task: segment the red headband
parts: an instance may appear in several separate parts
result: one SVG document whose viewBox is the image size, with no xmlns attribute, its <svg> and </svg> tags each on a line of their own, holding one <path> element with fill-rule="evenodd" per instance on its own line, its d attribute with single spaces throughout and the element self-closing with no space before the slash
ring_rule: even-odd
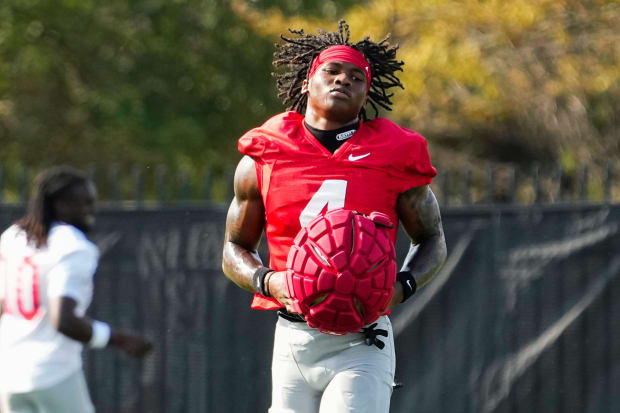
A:
<svg viewBox="0 0 620 413">
<path fill-rule="evenodd" d="M 369 90 L 371 81 L 370 63 L 369 63 L 362 53 L 349 46 L 343 45 L 336 45 L 323 50 L 313 61 L 307 78 L 310 79 L 321 65 L 328 62 L 337 61 L 347 62 L 353 64 L 361 69 L 366 74 L 367 91 Z"/>
</svg>

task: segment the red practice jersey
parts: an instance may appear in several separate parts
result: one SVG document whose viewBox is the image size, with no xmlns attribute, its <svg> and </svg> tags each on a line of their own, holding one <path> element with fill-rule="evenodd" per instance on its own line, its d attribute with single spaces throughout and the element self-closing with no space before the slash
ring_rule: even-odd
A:
<svg viewBox="0 0 620 413">
<path fill-rule="evenodd" d="M 269 267 L 277 271 L 285 270 L 288 252 L 300 228 L 325 211 L 342 207 L 366 214 L 377 211 L 387 214 L 395 225 L 391 233 L 392 240 L 396 241 L 398 218 L 395 209 L 398 195 L 411 188 L 429 184 L 437 172 L 431 163 L 425 139 L 417 133 L 402 127 L 385 118 L 379 118 L 361 123 L 354 135 L 332 154 L 304 127 L 304 117 L 297 112 L 289 111 L 273 117 L 260 127 L 250 130 L 239 139 L 238 147 L 240 152 L 253 158 L 255 162 L 259 188 L 265 208 L 266 225 L 265 230 L 269 252 Z M 274 309 L 282 307 L 275 300 L 255 294 L 251 307 L 258 309 Z"/>
</svg>

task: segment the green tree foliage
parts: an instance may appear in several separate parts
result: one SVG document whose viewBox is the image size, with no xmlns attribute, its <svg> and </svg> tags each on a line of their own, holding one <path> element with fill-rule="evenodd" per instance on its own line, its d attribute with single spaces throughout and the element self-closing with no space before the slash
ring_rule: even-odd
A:
<svg viewBox="0 0 620 413">
<path fill-rule="evenodd" d="M 517 0 L 508 2 L 499 0 L 376 0 L 351 8 L 344 16 L 358 38 L 368 34 L 378 40 L 390 32 L 394 42 L 400 43 L 399 57 L 405 61 L 405 72 L 401 75 L 406 91 L 396 91 L 394 110 L 389 116 L 423 133 L 433 140 L 437 159 L 448 166 L 459 168 L 470 165 L 479 165 L 481 161 L 508 162 L 526 166 L 534 162 L 545 163 L 562 162 L 567 170 L 578 164 L 617 161 L 620 157 L 620 117 L 618 109 L 620 98 L 620 3 L 616 1 L 594 0 Z M 336 26 L 334 19 L 306 19 L 284 16 L 275 9 L 271 9 L 259 18 L 248 13 L 257 28 L 265 33 L 273 34 L 288 27 L 324 28 L 332 31 Z"/>
<path fill-rule="evenodd" d="M 227 168 L 237 159 L 236 138 L 245 130 L 280 109 L 269 81 L 272 42 L 258 37 L 231 11 L 226 0 L 113 0 L 102 2 L 91 0 L 3 0 L 0 6 L 0 160 L 7 166 L 18 161 L 34 167 L 63 162 L 84 166 L 95 162 L 145 165 L 164 164 L 171 168 L 186 168 L 196 170 L 202 167 Z"/>
<path fill-rule="evenodd" d="M 353 6 L 362 3 L 367 3 L 367 1 L 353 0 L 325 0 L 321 1 L 311 0 L 251 0 L 244 3 L 251 5 L 255 9 L 263 12 L 271 10 L 276 10 L 283 15 L 288 17 L 299 16 L 313 16 L 319 18 L 330 19 L 334 19 L 342 15 Z"/>
<path fill-rule="evenodd" d="M 620 3 L 616 0 L 366 0 L 328 0 L 321 2 L 302 0 L 108 0 L 1 0 L 0 13 L 0 162 L 11 171 L 19 164 L 35 167 L 64 162 L 79 166 L 118 163 L 120 180 L 128 175 L 128 164 L 141 165 L 149 174 L 160 163 L 170 169 L 187 170 L 195 185 L 207 167 L 221 175 L 220 187 L 231 177 L 220 173 L 237 161 L 236 140 L 242 133 L 283 108 L 275 98 L 275 85 L 270 75 L 273 44 L 287 28 L 335 30 L 338 18 L 347 18 L 355 41 L 367 34 L 379 40 L 389 33 L 401 47 L 399 55 L 406 63 L 401 77 L 406 89 L 395 91 L 393 112 L 386 115 L 430 138 L 434 161 L 448 169 L 476 168 L 489 162 L 511 163 L 527 169 L 533 162 L 548 164 L 559 162 L 571 174 L 584 164 L 620 163 L 620 30 Z"/>
<path fill-rule="evenodd" d="M 556 1 L 522 0 L 509 2 L 468 0 L 464 1 L 395 1 L 399 8 L 392 31 L 403 43 L 403 57 L 409 64 L 404 79 L 409 87 L 407 93 L 400 96 L 401 107 L 398 115 L 440 140 L 445 146 L 469 153 L 473 157 L 518 163 L 560 161 L 573 158 L 584 164 L 614 160 L 620 155 L 619 112 L 620 84 L 620 3 L 594 0 L 582 1 Z"/>
</svg>

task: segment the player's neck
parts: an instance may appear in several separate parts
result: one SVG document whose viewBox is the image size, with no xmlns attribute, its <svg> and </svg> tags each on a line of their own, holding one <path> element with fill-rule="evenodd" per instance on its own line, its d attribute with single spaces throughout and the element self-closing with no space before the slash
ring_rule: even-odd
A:
<svg viewBox="0 0 620 413">
<path fill-rule="evenodd" d="M 359 127 L 359 121 L 341 128 L 329 130 L 321 130 L 313 127 L 304 122 L 306 127 L 315 138 L 327 149 L 332 153 L 333 153 L 353 135 Z"/>
<path fill-rule="evenodd" d="M 342 128 L 346 126 L 356 124 L 360 119 L 356 116 L 352 119 L 348 120 L 344 120 L 332 119 L 317 115 L 310 111 L 306 111 L 305 118 L 305 122 L 313 128 L 325 131 L 333 130 Z"/>
</svg>

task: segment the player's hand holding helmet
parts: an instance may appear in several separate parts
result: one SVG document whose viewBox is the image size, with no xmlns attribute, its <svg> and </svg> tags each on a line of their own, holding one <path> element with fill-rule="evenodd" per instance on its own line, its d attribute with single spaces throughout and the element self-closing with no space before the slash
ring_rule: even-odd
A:
<svg viewBox="0 0 620 413">
<path fill-rule="evenodd" d="M 382 213 L 374 212 L 367 216 L 347 209 L 335 209 L 314 219 L 298 233 L 289 252 L 287 263 L 287 286 L 295 311 L 304 315 L 309 326 L 316 328 L 325 333 L 342 334 L 359 331 L 364 325 L 374 322 L 380 315 L 384 314 L 391 299 L 396 275 L 395 252 L 393 243 L 389 237 L 389 230 L 393 225 L 388 216 Z"/>
</svg>

